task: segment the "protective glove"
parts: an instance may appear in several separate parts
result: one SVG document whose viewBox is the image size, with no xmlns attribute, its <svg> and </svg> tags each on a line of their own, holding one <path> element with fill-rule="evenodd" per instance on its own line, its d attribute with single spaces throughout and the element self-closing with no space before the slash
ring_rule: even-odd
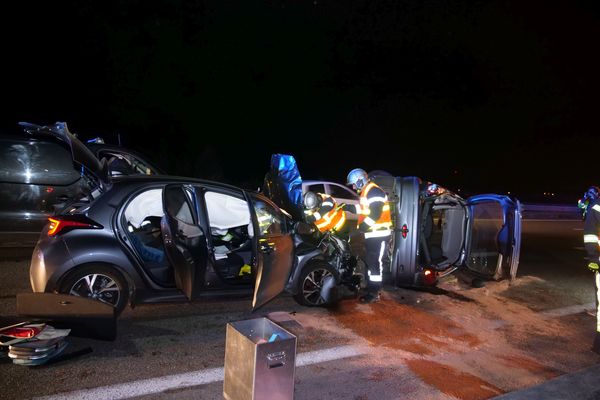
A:
<svg viewBox="0 0 600 400">
<path fill-rule="evenodd" d="M 590 271 L 594 272 L 598 272 L 600 268 L 600 266 L 595 262 L 589 262 L 587 266 Z"/>
</svg>

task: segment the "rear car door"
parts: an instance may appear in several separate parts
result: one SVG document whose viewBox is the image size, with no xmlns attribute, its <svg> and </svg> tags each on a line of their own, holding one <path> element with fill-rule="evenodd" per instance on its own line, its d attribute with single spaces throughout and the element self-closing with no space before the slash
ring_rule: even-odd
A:
<svg viewBox="0 0 600 400">
<path fill-rule="evenodd" d="M 199 224 L 195 192 L 194 186 L 179 184 L 172 184 L 166 186 L 163 192 L 163 205 L 165 213 L 161 221 L 161 232 L 167 257 L 174 270 L 175 282 L 177 287 L 191 300 L 196 298 L 202 286 L 208 258 L 208 253 L 206 236 Z"/>
<path fill-rule="evenodd" d="M 251 200 L 253 211 L 253 222 L 258 248 L 256 254 L 257 271 L 252 306 L 254 310 L 262 306 L 282 292 L 289 278 L 293 265 L 293 255 L 294 251 L 292 235 L 289 231 L 285 216 L 279 208 L 261 195 L 251 195 Z"/>
<path fill-rule="evenodd" d="M 521 239 L 521 206 L 519 201 L 506 196 L 491 194 L 484 194 L 471 197 L 467 199 L 467 205 L 469 217 L 467 224 L 466 241 L 466 251 L 465 266 L 471 271 L 485 278 L 497 280 L 505 278 L 515 279 L 518 267 Z"/>
</svg>

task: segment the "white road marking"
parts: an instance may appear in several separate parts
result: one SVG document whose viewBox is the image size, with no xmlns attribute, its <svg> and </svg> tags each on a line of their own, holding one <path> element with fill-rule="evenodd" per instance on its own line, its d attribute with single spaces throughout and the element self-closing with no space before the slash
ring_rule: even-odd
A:
<svg viewBox="0 0 600 400">
<path fill-rule="evenodd" d="M 548 318 L 557 317 L 575 314 L 583 312 L 589 309 L 595 309 L 595 303 L 587 303 L 589 304 L 569 306 L 557 309 L 545 311 L 540 314 Z"/>
<path fill-rule="evenodd" d="M 521 219 L 525 222 L 531 221 L 532 222 L 580 222 L 583 220 L 579 219 L 541 219 L 527 218 L 523 218 L 525 219 Z"/>
<path fill-rule="evenodd" d="M 167 390 L 179 389 L 223 381 L 224 377 L 224 368 L 213 368 L 186 373 L 136 381 L 102 387 L 93 388 L 35 398 L 39 400 L 94 400 L 98 399 L 109 400 L 117 400 L 163 392 Z M 350 345 L 297 354 L 296 365 L 298 367 L 362 355 L 365 351 Z"/>
</svg>

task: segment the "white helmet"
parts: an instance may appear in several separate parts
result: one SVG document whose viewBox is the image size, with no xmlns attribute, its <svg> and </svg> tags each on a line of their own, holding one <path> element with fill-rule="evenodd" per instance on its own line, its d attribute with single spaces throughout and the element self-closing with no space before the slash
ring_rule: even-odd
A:
<svg viewBox="0 0 600 400">
<path fill-rule="evenodd" d="M 367 174 L 365 170 L 358 168 L 351 170 L 347 177 L 347 185 L 355 185 L 358 190 L 361 190 L 365 186 L 369 179 Z"/>
</svg>

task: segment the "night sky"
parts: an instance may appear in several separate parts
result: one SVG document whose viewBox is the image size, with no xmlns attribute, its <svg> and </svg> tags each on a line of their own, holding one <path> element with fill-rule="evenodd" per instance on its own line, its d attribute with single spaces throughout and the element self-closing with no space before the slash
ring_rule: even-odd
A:
<svg viewBox="0 0 600 400">
<path fill-rule="evenodd" d="M 64 120 L 83 139 L 99 136 L 143 152 L 170 173 L 220 180 L 252 189 L 261 182 L 273 152 L 295 155 L 303 178 L 343 181 L 350 168 L 381 169 L 397 175 L 416 175 L 462 192 L 510 192 L 525 200 L 541 199 L 543 192 L 554 192 L 556 201 L 575 202 L 589 184 L 600 184 L 597 168 L 600 144 L 598 129 L 600 2 L 390 0 L 386 1 L 217 1 L 174 0 L 164 0 L 21 2 L 10 9 L 3 5 L 2 42 L 2 79 L 3 113 L 0 123 L 2 130 L 16 130 L 20 120 L 43 124 Z"/>
</svg>

